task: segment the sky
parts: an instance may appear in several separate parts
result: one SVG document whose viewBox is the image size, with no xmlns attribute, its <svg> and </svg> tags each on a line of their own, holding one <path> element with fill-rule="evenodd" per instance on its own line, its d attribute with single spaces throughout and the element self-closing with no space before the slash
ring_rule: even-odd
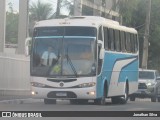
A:
<svg viewBox="0 0 160 120">
<path fill-rule="evenodd" d="M 6 10 L 8 10 L 9 9 L 8 4 L 9 3 L 11 2 L 13 4 L 13 8 L 15 12 L 18 12 L 19 10 L 19 0 L 6 0 Z M 48 3 L 52 4 L 54 9 L 56 9 L 57 0 L 39 0 L 41 1 L 44 3 Z M 29 0 L 30 3 L 38 1 L 38 0 Z"/>
</svg>

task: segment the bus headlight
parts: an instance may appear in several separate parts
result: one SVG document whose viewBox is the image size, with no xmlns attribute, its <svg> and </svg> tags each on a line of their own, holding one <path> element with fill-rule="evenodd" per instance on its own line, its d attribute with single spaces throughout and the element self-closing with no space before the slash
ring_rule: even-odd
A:
<svg viewBox="0 0 160 120">
<path fill-rule="evenodd" d="M 148 81 L 147 86 L 155 86 L 156 84 L 156 82 L 149 82 Z"/>
<path fill-rule="evenodd" d="M 90 83 L 84 83 L 79 85 L 78 84 L 79 88 L 91 87 L 95 86 L 96 83 L 92 82 Z"/>
<path fill-rule="evenodd" d="M 147 86 L 151 86 L 152 84 L 151 83 L 147 83 Z"/>
<path fill-rule="evenodd" d="M 42 87 L 42 88 L 46 86 L 45 84 L 34 82 L 33 82 L 30 84 L 34 87 Z"/>
</svg>

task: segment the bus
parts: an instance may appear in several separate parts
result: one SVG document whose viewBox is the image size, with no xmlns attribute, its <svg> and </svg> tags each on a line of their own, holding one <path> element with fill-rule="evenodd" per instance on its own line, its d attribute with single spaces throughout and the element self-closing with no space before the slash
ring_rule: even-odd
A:
<svg viewBox="0 0 160 120">
<path fill-rule="evenodd" d="M 37 22 L 34 29 L 32 40 L 32 44 L 30 60 L 30 71 L 32 78 L 31 82 L 32 94 L 33 98 L 44 99 L 44 104 L 56 104 L 57 99 L 69 100 L 71 104 L 82 104 L 86 103 L 92 100 L 96 104 L 105 105 L 106 98 L 111 98 L 112 103 L 117 104 L 123 104 L 127 103 L 129 95 L 133 93 L 138 90 L 138 78 L 139 56 L 138 38 L 137 31 L 133 28 L 126 27 L 119 24 L 118 22 L 107 19 L 101 17 L 89 16 L 84 16 L 61 19 L 46 20 Z"/>
</svg>

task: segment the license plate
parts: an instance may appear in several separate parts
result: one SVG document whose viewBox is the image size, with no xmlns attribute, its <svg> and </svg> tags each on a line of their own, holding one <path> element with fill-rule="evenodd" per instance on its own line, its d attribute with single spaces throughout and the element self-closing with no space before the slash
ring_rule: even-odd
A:
<svg viewBox="0 0 160 120">
<path fill-rule="evenodd" d="M 63 97 L 67 96 L 67 93 L 56 93 L 56 96 Z"/>
</svg>

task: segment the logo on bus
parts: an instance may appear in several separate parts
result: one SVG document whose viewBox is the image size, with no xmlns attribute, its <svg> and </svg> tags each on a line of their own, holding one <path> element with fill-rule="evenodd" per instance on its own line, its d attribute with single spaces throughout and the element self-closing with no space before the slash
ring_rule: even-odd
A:
<svg viewBox="0 0 160 120">
<path fill-rule="evenodd" d="M 63 87 L 64 85 L 63 81 L 62 83 L 61 81 L 59 84 L 60 87 Z"/>
</svg>

